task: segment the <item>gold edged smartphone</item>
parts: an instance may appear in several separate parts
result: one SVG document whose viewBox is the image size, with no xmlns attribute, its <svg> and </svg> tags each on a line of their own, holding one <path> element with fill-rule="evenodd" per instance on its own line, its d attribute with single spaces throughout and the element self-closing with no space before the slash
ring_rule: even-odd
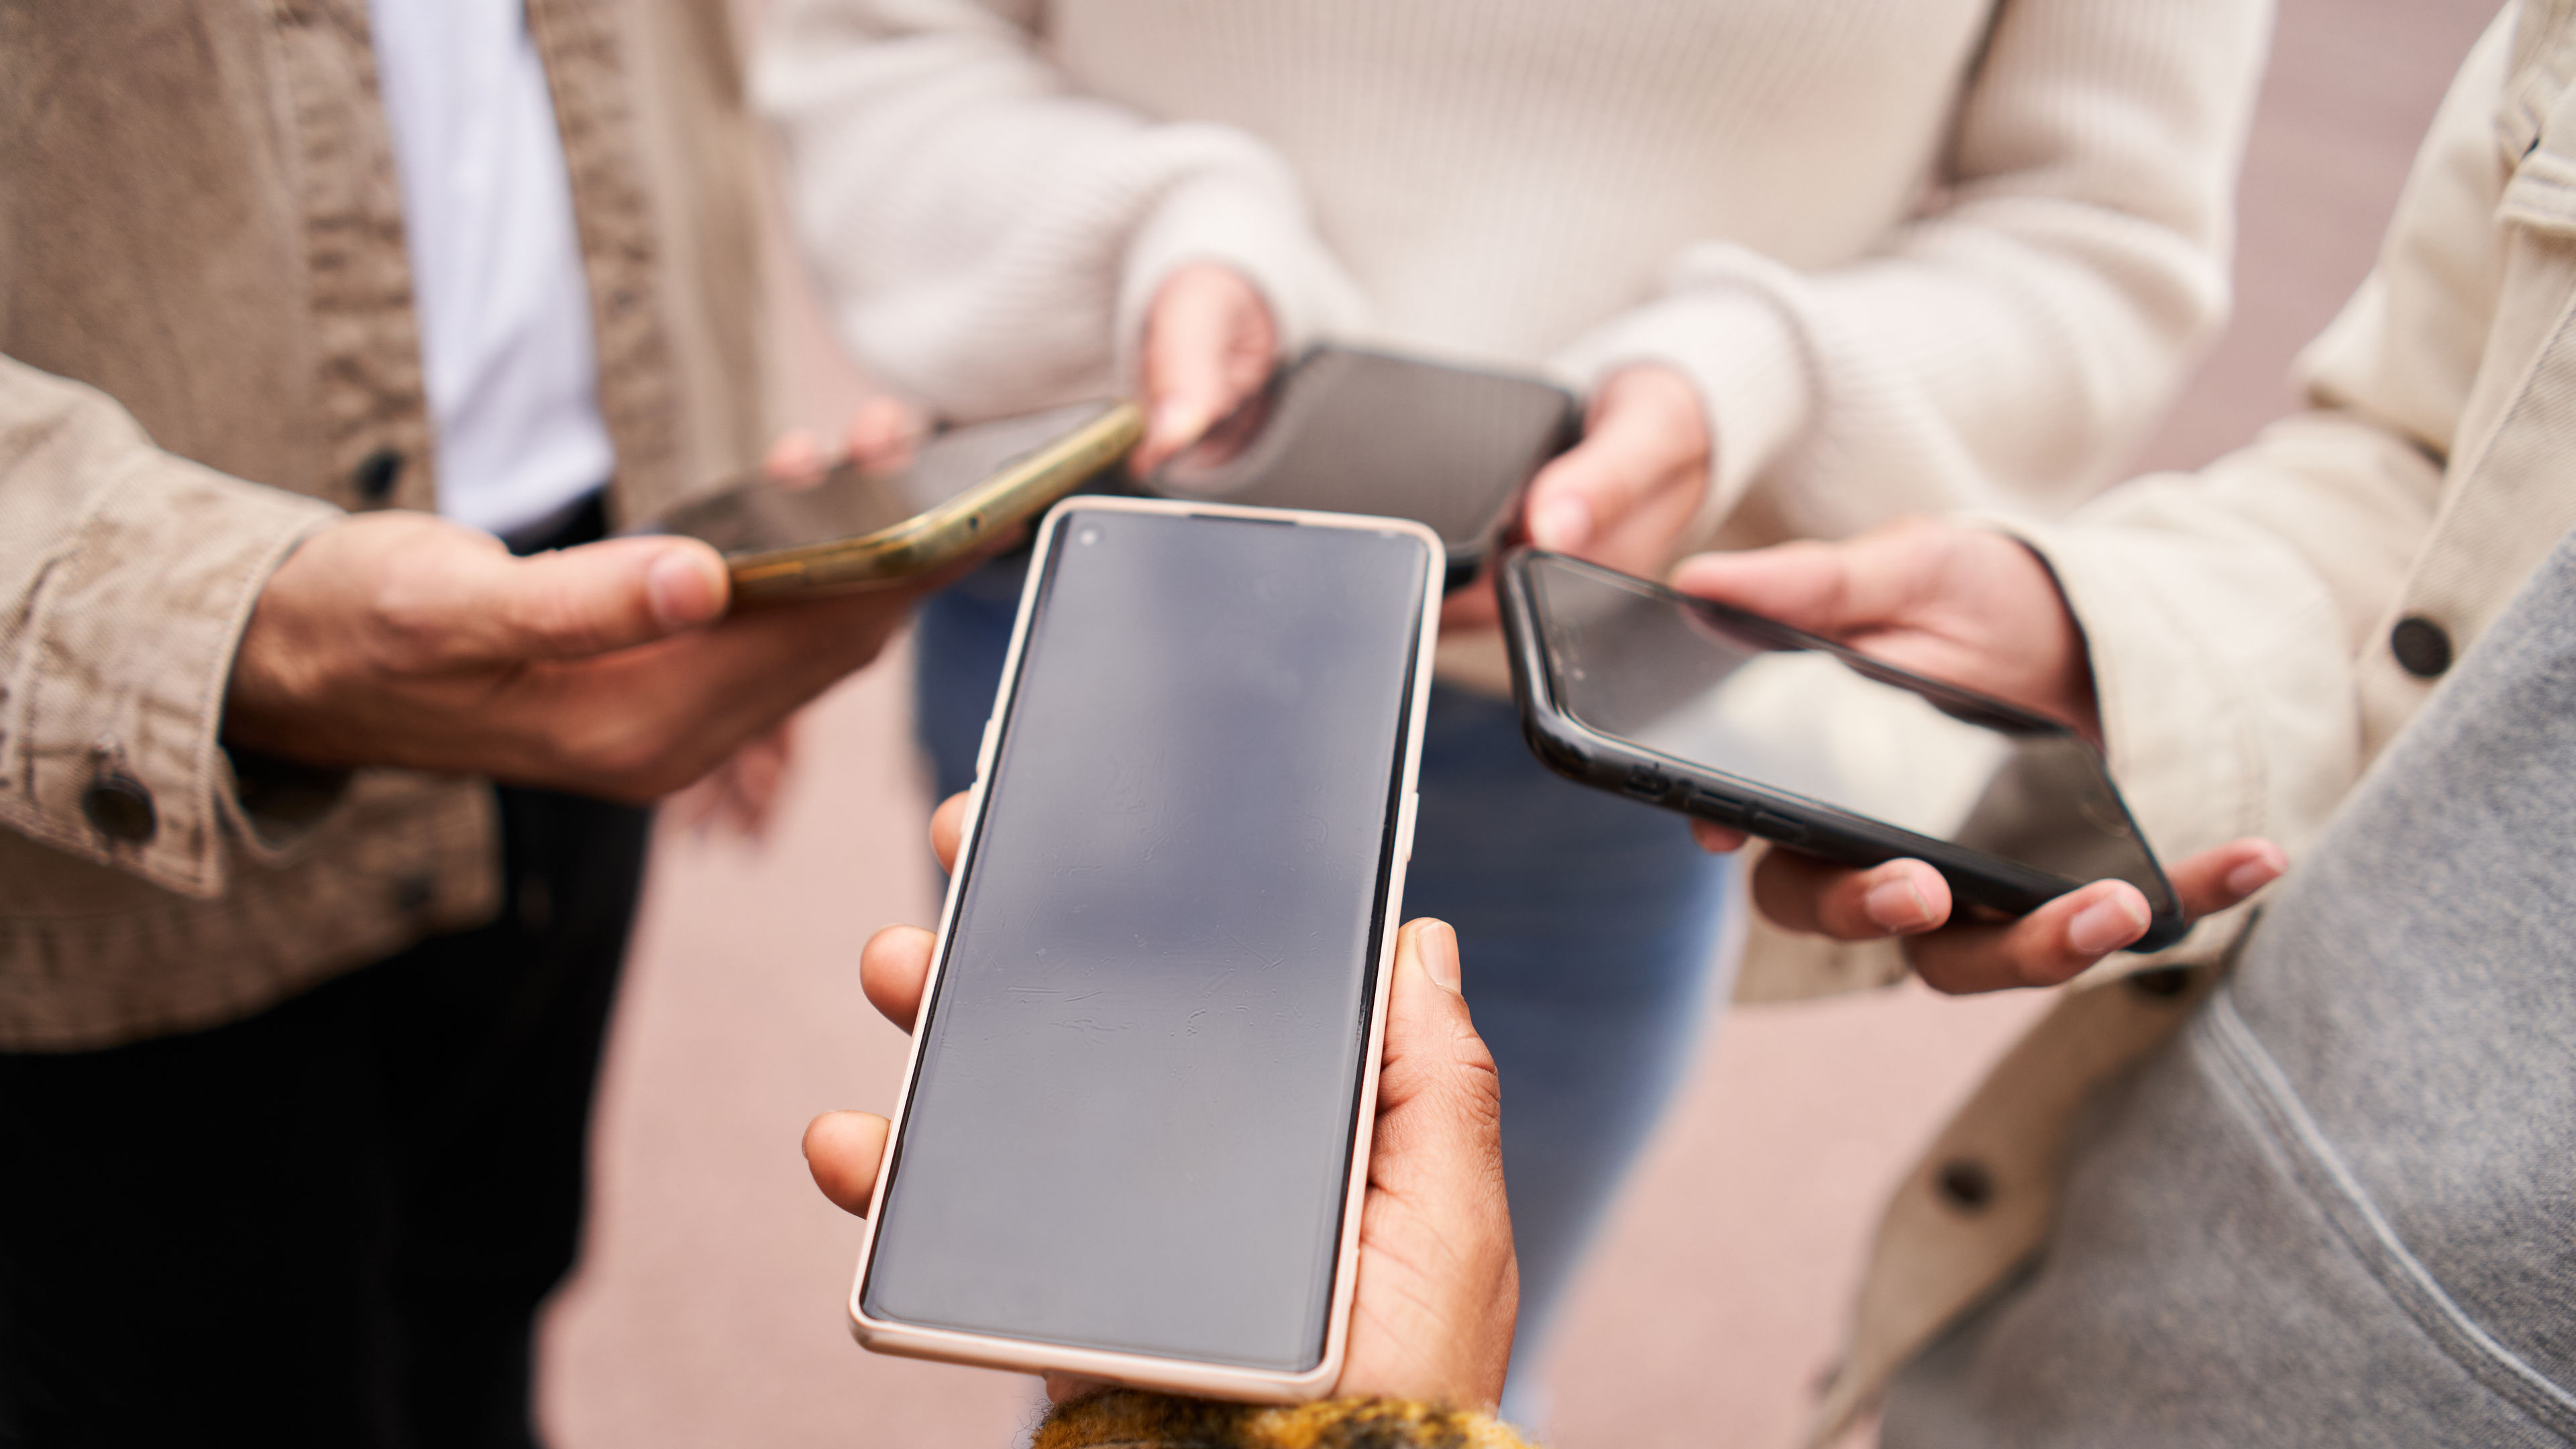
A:
<svg viewBox="0 0 2576 1449">
<path fill-rule="evenodd" d="M 1135 1387 L 1250 1401 L 1312 1400 L 1330 1392 L 1341 1371 L 1354 1283 L 1390 974 L 1410 846 L 1444 560 L 1438 537 L 1414 521 L 1120 497 L 1079 497 L 1057 505 L 1040 528 L 979 769 L 848 1306 L 853 1336 L 876 1352 L 1034 1372 L 1065 1372 Z"/>
<path fill-rule="evenodd" d="M 762 601 L 887 586 L 972 555 L 1122 460 L 1143 434 L 1143 414 L 1131 401 L 1099 400 L 945 430 L 921 442 L 908 464 L 891 471 L 868 471 L 845 459 L 813 482 L 799 486 L 763 476 L 743 479 L 680 503 L 633 531 L 698 537 L 724 554 L 737 600 Z"/>
</svg>

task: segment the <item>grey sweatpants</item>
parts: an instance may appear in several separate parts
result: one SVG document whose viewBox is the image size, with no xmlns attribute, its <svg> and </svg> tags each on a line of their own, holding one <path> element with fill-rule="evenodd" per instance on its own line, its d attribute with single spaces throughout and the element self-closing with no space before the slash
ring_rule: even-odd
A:
<svg viewBox="0 0 2576 1449">
<path fill-rule="evenodd" d="M 2576 536 L 2559 548 L 2386 755 L 2265 914 L 2237 970 L 2172 1045 L 2089 1104 L 2053 1236 L 2034 1266 L 1908 1368 L 1891 1393 L 1882 1442 L 1891 1449 L 2032 1445 L 2555 1446 L 2576 1443 Z"/>
</svg>

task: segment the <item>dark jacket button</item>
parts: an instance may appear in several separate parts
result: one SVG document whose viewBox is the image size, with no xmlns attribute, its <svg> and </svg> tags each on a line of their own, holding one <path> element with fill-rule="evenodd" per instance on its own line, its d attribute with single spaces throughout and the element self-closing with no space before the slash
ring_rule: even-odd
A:
<svg viewBox="0 0 2576 1449">
<path fill-rule="evenodd" d="M 371 453 L 357 465 L 352 474 L 353 486 L 360 497 L 369 503 L 382 504 L 392 497 L 398 485 L 406 464 L 403 453 L 391 448 L 381 448 Z"/>
<path fill-rule="evenodd" d="M 1941 1198 L 1955 1208 L 1970 1213 L 1980 1212 L 1991 1203 L 1995 1194 L 1995 1183 L 1991 1170 L 1984 1164 L 1973 1159 L 1961 1158 L 1943 1164 L 1936 1173 L 1935 1186 Z"/>
<path fill-rule="evenodd" d="M 2126 979 L 2131 990 L 2138 995 L 2156 999 L 2168 999 L 2180 996 L 2187 991 L 2192 983 L 2192 973 L 2188 967 L 2163 967 L 2132 973 Z"/>
<path fill-rule="evenodd" d="M 2410 674 L 2426 679 L 2438 677 L 2448 669 L 2453 659 L 2452 642 L 2440 625 L 2420 615 L 2410 615 L 2397 622 L 2390 634 L 2390 647 L 2399 664 Z"/>
<path fill-rule="evenodd" d="M 138 779 L 114 769 L 102 769 L 83 792 L 81 804 L 84 815 L 96 830 L 113 840 L 133 844 L 148 842 L 157 832 L 157 811 L 150 791 Z"/>
</svg>

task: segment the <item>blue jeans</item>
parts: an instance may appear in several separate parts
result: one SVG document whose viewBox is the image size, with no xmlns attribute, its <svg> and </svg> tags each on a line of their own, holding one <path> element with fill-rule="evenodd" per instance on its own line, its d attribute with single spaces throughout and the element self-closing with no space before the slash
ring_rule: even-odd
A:
<svg viewBox="0 0 2576 1449">
<path fill-rule="evenodd" d="M 1730 863 L 1699 851 L 1678 818 L 1554 777 L 1529 753 L 1510 703 L 1437 686 L 1429 704 L 1415 845 L 1404 898 L 1406 916 L 1437 916 L 1456 927 L 1474 1021 L 1496 1058 L 1504 1095 L 1503 1146 L 1522 1288 L 1514 1392 L 1506 1408 L 1527 1423 L 1536 1407 L 1529 1368 L 1590 1241 L 1680 1079 L 1707 1020 L 1710 994 L 1726 986 L 1713 964 L 1737 876 Z M 927 603 L 917 624 L 916 723 L 942 797 L 971 785 L 975 755 L 995 694 L 1019 595 L 1020 568 L 992 565 Z"/>
</svg>

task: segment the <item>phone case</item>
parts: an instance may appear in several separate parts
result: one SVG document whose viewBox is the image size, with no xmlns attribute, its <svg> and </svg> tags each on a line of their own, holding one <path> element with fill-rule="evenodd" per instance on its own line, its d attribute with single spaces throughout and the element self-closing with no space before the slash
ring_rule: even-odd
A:
<svg viewBox="0 0 2576 1449">
<path fill-rule="evenodd" d="M 1339 1377 L 1346 1344 L 1394 951 L 1417 811 L 1418 770 L 1438 627 L 1441 549 L 1431 529 L 1407 520 L 1095 494 L 1056 505 L 1041 523 L 994 706 L 982 739 L 956 870 L 952 870 L 923 999 L 926 1007 L 940 987 L 971 852 L 978 848 L 984 821 L 985 789 L 1001 735 L 1002 711 L 1013 692 L 1056 531 L 1072 512 L 1096 510 L 1249 518 L 1313 526 L 1409 532 L 1429 545 L 1421 625 L 1402 741 L 1404 788 L 1398 810 L 1369 1020 L 1324 1356 L 1315 1369 L 1291 1374 L 1176 1358 L 1120 1353 L 912 1325 L 871 1317 L 862 1301 L 893 1172 L 881 1170 L 870 1204 L 860 1256 L 847 1302 L 851 1331 L 860 1344 L 875 1352 L 1032 1373 L 1068 1373 L 1142 1389 L 1249 1402 L 1298 1402 L 1324 1397 Z M 920 1062 L 921 1038 L 912 1038 L 884 1161 L 895 1164 Z"/>
<path fill-rule="evenodd" d="M 987 540 L 1028 519 L 1120 461 L 1143 435 L 1143 414 L 1136 404 L 1121 402 L 1084 425 L 1018 459 L 959 495 L 891 526 L 859 536 L 792 548 L 729 556 L 726 561 L 736 598 L 747 601 L 771 600 L 890 585 L 964 557 Z"/>
<path fill-rule="evenodd" d="M 1527 743 L 1549 769 L 1581 783 L 1738 829 L 1810 855 L 1864 869 L 1897 858 L 1921 859 L 1941 873 L 1961 900 L 2018 916 L 2085 883 L 1708 769 L 1592 730 L 1559 706 L 1530 577 L 1531 566 L 1542 558 L 1566 562 L 1720 612 L 1746 631 L 1770 635 L 1783 647 L 1828 652 L 1874 677 L 1915 690 L 1961 719 L 2017 730 L 2064 732 L 2064 726 L 1996 699 L 1885 664 L 1830 640 L 1558 555 L 1521 548 L 1504 557 L 1498 573 L 1498 591 L 1515 699 Z M 2188 927 L 2144 837 L 2129 817 L 2128 824 L 2163 890 L 2151 893 L 2152 924 L 2131 950 L 2148 951 L 2172 944 Z"/>
</svg>

